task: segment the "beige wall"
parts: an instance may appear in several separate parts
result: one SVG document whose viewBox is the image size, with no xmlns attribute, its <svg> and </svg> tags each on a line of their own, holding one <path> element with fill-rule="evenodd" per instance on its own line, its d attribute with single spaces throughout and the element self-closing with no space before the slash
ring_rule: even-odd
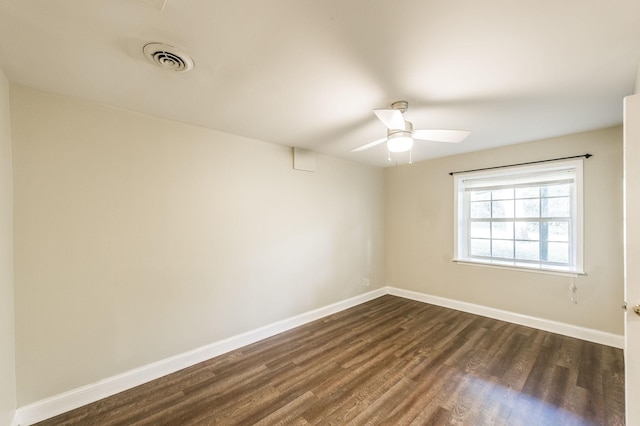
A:
<svg viewBox="0 0 640 426">
<path fill-rule="evenodd" d="M 14 345 L 14 297 L 12 241 L 12 219 L 13 213 L 11 139 L 9 103 L 9 84 L 2 70 L 0 70 L 0 424 L 10 424 L 16 406 Z"/>
<path fill-rule="evenodd" d="M 622 127 L 607 129 L 444 158 L 386 170 L 386 224 L 387 280 L 390 285 L 415 291 L 617 334 L 623 334 L 623 314 L 620 308 L 623 296 Z M 451 261 L 453 254 L 453 179 L 448 172 L 583 154 L 588 152 L 595 155 L 584 162 L 585 244 L 584 264 L 587 275 L 576 278 L 578 305 L 571 304 L 568 288 L 572 278 L 566 277 L 458 264 Z"/>
<path fill-rule="evenodd" d="M 290 148 L 13 86 L 11 96 L 14 151 L 16 324 L 18 402 L 20 406 L 344 299 L 384 285 L 383 202 L 383 170 L 319 155 L 317 172 L 293 171 Z M 372 277 L 368 290 L 359 285 L 364 277 Z"/>
</svg>

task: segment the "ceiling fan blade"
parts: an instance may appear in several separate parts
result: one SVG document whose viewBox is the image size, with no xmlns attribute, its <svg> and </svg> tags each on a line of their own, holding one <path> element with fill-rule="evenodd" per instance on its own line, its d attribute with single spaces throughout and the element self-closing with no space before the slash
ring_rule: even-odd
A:
<svg viewBox="0 0 640 426">
<path fill-rule="evenodd" d="M 371 148 L 387 141 L 388 137 L 386 137 L 374 141 L 367 144 L 351 150 L 351 152 L 357 152 L 365 150 Z"/>
<path fill-rule="evenodd" d="M 373 111 L 378 118 L 382 121 L 385 126 L 390 129 L 405 129 L 405 122 L 401 111 L 396 109 L 374 109 Z"/>
<path fill-rule="evenodd" d="M 435 142 L 458 143 L 464 140 L 470 133 L 469 131 L 455 130 L 424 129 L 413 130 L 413 135 L 414 139 L 426 140 Z"/>
</svg>

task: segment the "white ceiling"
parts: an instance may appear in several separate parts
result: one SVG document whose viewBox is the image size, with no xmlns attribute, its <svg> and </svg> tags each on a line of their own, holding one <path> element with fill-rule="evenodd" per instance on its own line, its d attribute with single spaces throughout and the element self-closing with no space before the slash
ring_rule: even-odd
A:
<svg viewBox="0 0 640 426">
<path fill-rule="evenodd" d="M 406 117 L 418 128 L 453 128 L 473 131 L 465 141 L 456 145 L 417 141 L 412 154 L 415 161 L 616 125 L 622 121 L 622 98 L 632 93 L 640 51 L 640 0 L 168 0 L 162 12 L 158 7 L 164 0 L 0 0 L 0 65 L 11 82 L 272 142 L 381 166 L 389 165 L 385 145 L 355 154 L 349 150 L 386 135 L 386 130 L 370 110 L 388 107 L 392 101 L 407 100 L 410 104 Z M 193 71 L 180 74 L 156 68 L 142 56 L 142 46 L 153 41 L 169 43 L 189 53 L 196 63 Z M 405 163 L 404 153 L 394 158 Z"/>
</svg>

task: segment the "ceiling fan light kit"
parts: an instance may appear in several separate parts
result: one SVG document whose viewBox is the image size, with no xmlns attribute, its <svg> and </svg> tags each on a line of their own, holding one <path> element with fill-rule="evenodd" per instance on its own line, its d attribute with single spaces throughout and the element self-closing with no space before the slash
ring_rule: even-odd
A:
<svg viewBox="0 0 640 426">
<path fill-rule="evenodd" d="M 405 152 L 411 150 L 414 141 L 412 135 L 413 126 L 410 122 L 406 121 L 404 123 L 405 130 L 389 130 L 387 140 L 387 147 L 390 152 Z"/>
<path fill-rule="evenodd" d="M 406 152 L 410 150 L 413 145 L 413 137 L 405 135 L 400 133 L 396 133 L 396 134 L 389 136 L 389 140 L 387 140 L 387 149 L 391 152 Z"/>
<path fill-rule="evenodd" d="M 396 153 L 409 151 L 413 145 L 413 139 L 410 135 L 402 133 L 397 133 L 390 135 L 387 141 L 387 147 L 390 152 Z"/>
</svg>

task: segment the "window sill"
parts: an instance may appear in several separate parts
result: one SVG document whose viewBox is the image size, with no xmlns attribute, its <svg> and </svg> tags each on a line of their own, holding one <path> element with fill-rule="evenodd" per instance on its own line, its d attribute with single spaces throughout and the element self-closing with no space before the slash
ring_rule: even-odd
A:
<svg viewBox="0 0 640 426">
<path fill-rule="evenodd" d="M 556 269 L 549 269 L 511 265 L 500 262 L 485 262 L 467 259 L 452 259 L 452 261 L 462 265 L 475 266 L 511 270 L 516 271 L 551 275 L 555 275 L 572 277 L 576 277 L 580 275 L 586 275 L 585 271 L 579 270 L 579 271 Z"/>
</svg>

